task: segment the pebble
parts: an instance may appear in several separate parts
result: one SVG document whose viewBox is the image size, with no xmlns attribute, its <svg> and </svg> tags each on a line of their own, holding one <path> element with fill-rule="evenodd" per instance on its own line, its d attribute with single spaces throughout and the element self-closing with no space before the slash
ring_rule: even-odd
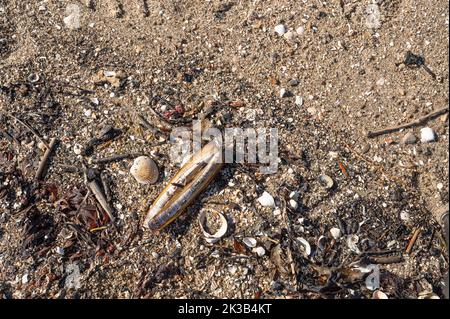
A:
<svg viewBox="0 0 450 319">
<path fill-rule="evenodd" d="M 56 250 L 55 248 L 56 253 L 60 255 L 64 255 L 64 248 L 60 247 L 56 247 Z"/>
<path fill-rule="evenodd" d="M 251 237 L 244 237 L 242 241 L 247 247 L 252 248 L 256 247 L 257 243 L 257 240 L 255 238 Z"/>
<path fill-rule="evenodd" d="M 289 203 L 292 209 L 293 208 L 295 211 L 298 207 L 298 203 L 293 199 L 292 198 L 289 202 Z"/>
<path fill-rule="evenodd" d="M 75 144 L 73 148 L 73 150 L 76 155 L 80 155 L 82 151 L 82 146 L 79 144 Z"/>
<path fill-rule="evenodd" d="M 273 207 L 275 206 L 275 202 L 274 199 L 268 192 L 264 191 L 264 193 L 257 199 L 260 204 L 265 207 Z"/>
<path fill-rule="evenodd" d="M 438 183 L 437 186 L 436 186 L 439 191 L 441 191 L 442 190 L 444 186 L 443 183 Z"/>
<path fill-rule="evenodd" d="M 290 80 L 289 81 L 289 85 L 292 86 L 298 86 L 300 82 L 296 79 L 292 79 Z"/>
<path fill-rule="evenodd" d="M 260 255 L 260 257 L 265 255 L 265 249 L 263 247 L 259 246 L 255 248 L 252 251 L 256 253 L 259 257 Z"/>
<path fill-rule="evenodd" d="M 330 229 L 330 233 L 333 238 L 333 239 L 338 240 L 341 236 L 341 232 L 339 228 L 335 228 L 335 227 Z"/>
<path fill-rule="evenodd" d="M 274 27 L 274 31 L 279 35 L 281 36 L 286 33 L 286 30 L 284 25 L 280 24 Z"/>
<path fill-rule="evenodd" d="M 296 33 L 293 31 L 289 31 L 285 33 L 284 32 L 283 36 L 286 40 L 290 41 L 294 40 L 295 36 L 296 38 Z"/>
<path fill-rule="evenodd" d="M 402 211 L 400 214 L 400 219 L 403 221 L 407 221 L 411 218 L 410 217 L 409 213 Z"/>
<path fill-rule="evenodd" d="M 435 141 L 436 137 L 436 133 L 435 132 L 432 128 L 428 127 L 427 127 L 420 129 L 421 135 L 421 141 L 422 143 L 426 143 Z"/>
<path fill-rule="evenodd" d="M 304 34 L 305 30 L 306 29 L 302 26 L 301 26 L 296 29 L 296 33 L 300 36 Z"/>
<path fill-rule="evenodd" d="M 303 98 L 300 96 L 296 96 L 295 100 L 295 104 L 298 106 L 302 106 L 303 104 Z"/>
<path fill-rule="evenodd" d="M 92 115 L 92 111 L 88 109 L 84 110 L 84 115 L 87 117 L 91 117 Z"/>
<path fill-rule="evenodd" d="M 21 279 L 22 284 L 27 284 L 28 282 L 28 275 L 27 273 L 23 275 Z"/>
<path fill-rule="evenodd" d="M 417 139 L 415 135 L 413 133 L 409 132 L 410 133 L 405 134 L 401 141 L 402 141 L 403 144 L 412 144 L 416 143 Z"/>
<path fill-rule="evenodd" d="M 308 107 L 307 110 L 307 112 L 311 115 L 315 115 L 317 111 L 316 108 L 312 107 Z"/>
<path fill-rule="evenodd" d="M 286 89 L 282 88 L 280 90 L 280 98 L 283 98 L 288 96 L 288 93 Z"/>
</svg>

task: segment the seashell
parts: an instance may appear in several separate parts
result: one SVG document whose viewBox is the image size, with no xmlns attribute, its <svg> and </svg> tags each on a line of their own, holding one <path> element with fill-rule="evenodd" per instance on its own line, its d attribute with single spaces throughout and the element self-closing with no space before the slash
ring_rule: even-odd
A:
<svg viewBox="0 0 450 319">
<path fill-rule="evenodd" d="M 259 257 L 260 255 L 260 257 L 265 255 L 265 249 L 263 247 L 259 246 L 255 248 L 254 247 L 252 251 L 256 253 Z"/>
<path fill-rule="evenodd" d="M 220 170 L 222 166 L 222 148 L 217 142 L 211 141 L 199 151 L 191 156 L 189 160 L 168 183 L 149 209 L 144 222 L 144 226 L 149 229 L 154 231 L 163 229 L 179 216 L 211 182 Z M 181 188 L 179 184 L 187 184 Z"/>
<path fill-rule="evenodd" d="M 282 24 L 280 24 L 274 27 L 274 31 L 279 35 L 281 36 L 286 33 L 286 29 L 284 25 Z"/>
<path fill-rule="evenodd" d="M 436 137 L 436 133 L 435 132 L 432 128 L 428 127 L 427 127 L 420 129 L 421 135 L 421 142 L 424 143 L 431 142 L 435 141 Z"/>
<path fill-rule="evenodd" d="M 356 253 L 359 254 L 360 252 L 359 247 L 358 249 L 357 244 L 359 241 L 359 237 L 356 235 L 354 234 L 347 237 L 347 245 L 348 247 L 351 251 Z"/>
<path fill-rule="evenodd" d="M 389 299 L 387 295 L 383 292 L 379 290 L 377 290 L 373 293 L 372 298 L 373 299 Z"/>
<path fill-rule="evenodd" d="M 322 187 L 326 189 L 331 189 L 333 187 L 334 183 L 333 179 L 330 176 L 326 175 L 320 175 L 318 179 Z"/>
<path fill-rule="evenodd" d="M 366 288 L 370 290 L 374 290 L 379 289 L 380 285 L 380 270 L 378 265 L 372 265 L 372 264 L 365 267 L 370 271 L 372 271 L 366 278 L 365 282 L 366 286 Z"/>
<path fill-rule="evenodd" d="M 290 199 L 289 201 L 289 205 L 290 205 L 292 209 L 296 210 L 298 208 L 298 204 L 294 199 Z"/>
<path fill-rule="evenodd" d="M 264 191 L 262 195 L 257 199 L 259 203 L 263 206 L 268 207 L 273 207 L 275 206 L 275 202 L 274 199 L 268 192 Z"/>
<path fill-rule="evenodd" d="M 33 73 L 29 75 L 27 79 L 30 83 L 35 83 L 39 81 L 40 79 L 39 75 L 37 73 Z"/>
<path fill-rule="evenodd" d="M 305 251 L 304 252 L 306 256 L 309 256 L 311 253 L 311 247 L 308 241 L 305 239 L 301 237 L 296 237 L 297 241 L 303 246 Z"/>
<path fill-rule="evenodd" d="M 327 239 L 328 238 L 322 235 L 318 238 L 317 242 L 317 246 L 320 250 L 324 250 L 325 248 L 326 243 Z"/>
<path fill-rule="evenodd" d="M 247 247 L 252 248 L 256 247 L 257 241 L 255 238 L 250 237 L 246 237 L 242 240 L 243 242 Z"/>
<path fill-rule="evenodd" d="M 334 227 L 330 229 L 330 233 L 333 238 L 333 239 L 338 240 L 341 236 L 341 232 L 339 228 Z"/>
<path fill-rule="evenodd" d="M 206 241 L 211 244 L 215 243 L 219 240 L 226 234 L 228 227 L 228 223 L 224 215 L 218 212 L 214 211 L 213 212 L 219 216 L 221 225 L 220 226 L 218 230 L 213 234 L 211 234 L 205 230 L 205 224 L 207 219 L 207 215 L 206 217 L 208 211 L 202 211 L 199 215 L 198 219 L 201 230 L 204 236 Z"/>
<path fill-rule="evenodd" d="M 130 167 L 130 172 L 137 181 L 142 184 L 155 184 L 159 177 L 159 172 L 157 164 L 148 156 L 140 156 L 135 159 L 131 168 Z"/>
</svg>

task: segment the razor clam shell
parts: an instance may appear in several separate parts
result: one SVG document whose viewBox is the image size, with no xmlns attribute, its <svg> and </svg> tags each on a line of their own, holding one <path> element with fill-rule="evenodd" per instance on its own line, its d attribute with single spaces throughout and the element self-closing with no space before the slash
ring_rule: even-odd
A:
<svg viewBox="0 0 450 319">
<path fill-rule="evenodd" d="M 213 141 L 209 143 L 198 152 L 194 154 L 191 158 L 169 182 L 150 208 L 144 222 L 144 226 L 152 230 L 159 230 L 163 228 L 173 221 L 179 214 L 184 211 L 199 194 L 211 181 L 219 171 L 222 166 L 222 154 L 221 149 L 218 144 Z M 179 184 L 186 185 L 180 189 Z"/>
</svg>

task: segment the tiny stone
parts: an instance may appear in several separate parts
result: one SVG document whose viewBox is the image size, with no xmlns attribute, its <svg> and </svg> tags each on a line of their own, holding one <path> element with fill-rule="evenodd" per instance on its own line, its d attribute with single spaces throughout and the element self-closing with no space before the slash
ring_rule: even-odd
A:
<svg viewBox="0 0 450 319">
<path fill-rule="evenodd" d="M 79 144 L 75 144 L 73 148 L 73 150 L 76 155 L 80 155 L 82 150 L 82 146 Z"/>
<path fill-rule="evenodd" d="M 440 192 L 442 190 L 444 186 L 443 183 L 439 183 L 437 184 L 437 188 Z"/>
<path fill-rule="evenodd" d="M 403 221 L 408 221 L 410 217 L 410 215 L 406 212 L 402 211 L 400 214 L 400 219 Z"/>
<path fill-rule="evenodd" d="M 298 86 L 300 82 L 296 79 L 292 79 L 289 81 L 289 85 L 292 86 Z"/>
<path fill-rule="evenodd" d="M 274 30 L 277 34 L 281 36 L 285 33 L 286 33 L 286 30 L 284 25 L 280 24 L 280 25 L 275 26 Z"/>
<path fill-rule="evenodd" d="M 295 210 L 298 208 L 298 204 L 295 200 L 291 199 L 289 202 L 290 206 Z"/>
<path fill-rule="evenodd" d="M 21 280 L 22 284 L 27 284 L 28 282 L 28 275 L 27 273 L 23 275 Z"/>
<path fill-rule="evenodd" d="M 436 140 L 436 135 L 435 131 L 431 128 L 427 127 L 421 129 L 421 142 L 424 143 L 432 142 Z"/>
<path fill-rule="evenodd" d="M 416 143 L 417 140 L 416 136 L 412 133 L 407 133 L 402 139 L 402 143 L 405 144 L 412 144 Z"/>
<path fill-rule="evenodd" d="M 301 36 L 302 35 L 304 34 L 305 30 L 306 29 L 302 26 L 301 26 L 296 29 L 296 33 Z"/>
<path fill-rule="evenodd" d="M 302 106 L 303 104 L 303 98 L 300 96 L 296 96 L 295 100 L 295 104 L 298 106 Z"/>
<path fill-rule="evenodd" d="M 282 88 L 280 90 L 280 98 L 282 98 L 287 97 L 288 93 L 287 93 L 286 89 Z"/>
<path fill-rule="evenodd" d="M 286 32 L 283 36 L 286 40 L 291 41 L 295 38 L 296 34 L 296 33 L 292 31 L 287 31 L 289 32 Z"/>
</svg>

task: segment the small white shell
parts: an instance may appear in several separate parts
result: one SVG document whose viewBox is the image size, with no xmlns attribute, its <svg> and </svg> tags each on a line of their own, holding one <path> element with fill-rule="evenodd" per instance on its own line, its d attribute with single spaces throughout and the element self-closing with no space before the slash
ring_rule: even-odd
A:
<svg viewBox="0 0 450 319">
<path fill-rule="evenodd" d="M 154 184 L 158 180 L 159 174 L 158 166 L 150 157 L 146 156 L 140 156 L 135 159 L 131 168 L 130 167 L 130 172 L 137 181 L 142 184 Z"/>
<path fill-rule="evenodd" d="M 311 247 L 308 241 L 305 239 L 301 237 L 296 237 L 297 241 L 303 246 L 305 250 L 304 252 L 306 256 L 309 256 L 311 253 Z"/>
<path fill-rule="evenodd" d="M 252 248 L 256 247 L 257 241 L 255 238 L 251 237 L 244 237 L 242 241 L 243 241 L 243 242 L 247 247 Z"/>
<path fill-rule="evenodd" d="M 373 294 L 372 299 L 389 299 L 387 295 L 383 292 L 379 290 L 376 290 Z"/>
<path fill-rule="evenodd" d="M 220 226 L 216 233 L 212 234 L 206 231 L 205 226 L 204 226 L 206 222 L 206 216 L 208 211 L 204 210 L 200 212 L 198 219 L 200 228 L 204 236 L 206 241 L 211 244 L 215 243 L 219 240 L 226 234 L 228 227 L 228 223 L 224 215 L 218 212 L 215 211 L 213 212 L 219 216 L 221 225 Z"/>
<path fill-rule="evenodd" d="M 349 235 L 347 238 L 347 245 L 348 247 L 351 251 L 356 253 L 359 254 L 360 252 L 359 248 L 357 246 L 358 241 L 359 243 L 359 238 L 357 235 L 353 234 L 354 235 Z"/>
<path fill-rule="evenodd" d="M 324 250 L 325 249 L 326 241 L 327 238 L 325 236 L 321 235 L 318 239 L 317 242 L 317 246 L 320 250 Z"/>
<path fill-rule="evenodd" d="M 278 35 L 282 36 L 285 32 L 286 34 L 286 29 L 284 25 L 282 24 L 280 24 L 274 27 L 274 30 Z"/>
<path fill-rule="evenodd" d="M 333 180 L 330 176 L 326 175 L 320 175 L 318 179 L 321 186 L 325 188 L 326 189 L 330 189 L 332 188 L 334 184 Z"/>
<path fill-rule="evenodd" d="M 421 134 L 421 142 L 424 143 L 435 141 L 436 137 L 435 131 L 431 128 L 429 127 L 425 127 L 420 130 Z"/>
<path fill-rule="evenodd" d="M 335 227 L 330 229 L 330 233 L 333 238 L 333 239 L 338 240 L 341 236 L 341 232 L 339 228 L 338 228 Z"/>
<path fill-rule="evenodd" d="M 373 291 L 374 290 L 379 289 L 380 285 L 380 270 L 378 265 L 371 265 L 373 264 L 369 265 L 366 268 L 372 271 L 372 273 L 367 276 L 365 282 L 367 290 L 368 289 Z"/>
<path fill-rule="evenodd" d="M 260 257 L 265 255 L 265 249 L 263 247 L 259 246 L 255 248 L 254 247 L 252 251 L 256 253 L 259 257 L 260 255 Z"/>
<path fill-rule="evenodd" d="M 289 201 L 289 205 L 290 205 L 292 209 L 296 210 L 298 208 L 298 204 L 294 199 L 290 199 Z"/>
<path fill-rule="evenodd" d="M 268 192 L 264 191 L 264 193 L 257 199 L 259 203 L 263 206 L 268 207 L 273 207 L 275 206 L 275 202 L 274 199 Z"/>
</svg>

